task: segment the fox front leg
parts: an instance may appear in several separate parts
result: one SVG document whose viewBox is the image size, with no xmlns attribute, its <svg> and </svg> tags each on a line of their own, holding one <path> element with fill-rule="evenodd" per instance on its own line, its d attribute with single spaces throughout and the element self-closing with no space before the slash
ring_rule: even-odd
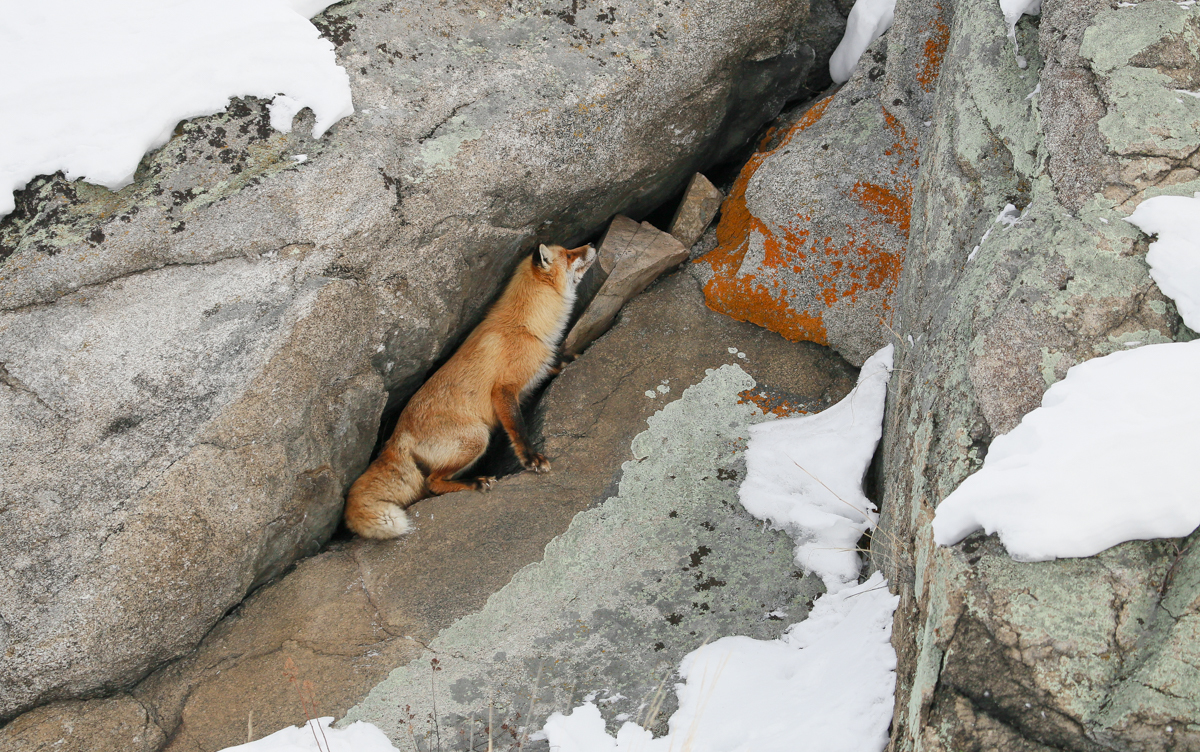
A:
<svg viewBox="0 0 1200 752">
<path fill-rule="evenodd" d="M 518 459 L 523 467 L 536 473 L 542 473 L 550 471 L 550 464 L 544 456 L 532 450 L 520 406 L 518 388 L 500 386 L 493 389 L 492 402 L 497 417 L 509 437 Z"/>
</svg>

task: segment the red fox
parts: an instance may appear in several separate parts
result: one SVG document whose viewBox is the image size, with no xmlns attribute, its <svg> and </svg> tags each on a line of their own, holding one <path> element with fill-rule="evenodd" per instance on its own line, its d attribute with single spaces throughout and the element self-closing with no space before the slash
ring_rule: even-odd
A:
<svg viewBox="0 0 1200 752">
<path fill-rule="evenodd" d="M 465 489 L 487 490 L 496 480 L 491 477 L 454 479 L 483 456 L 496 423 L 502 424 L 523 467 L 539 474 L 550 470 L 547 458 L 531 450 L 520 406 L 522 398 L 546 377 L 560 370 L 562 362 L 558 347 L 573 306 L 578 283 L 597 256 L 590 244 L 573 249 L 542 245 L 529 258 L 522 261 L 499 299 L 454 355 L 415 393 L 401 414 L 395 430 L 378 457 L 350 489 L 344 515 L 348 529 L 366 538 L 387 539 L 399 536 L 410 528 L 404 509 L 422 498 Z"/>
</svg>

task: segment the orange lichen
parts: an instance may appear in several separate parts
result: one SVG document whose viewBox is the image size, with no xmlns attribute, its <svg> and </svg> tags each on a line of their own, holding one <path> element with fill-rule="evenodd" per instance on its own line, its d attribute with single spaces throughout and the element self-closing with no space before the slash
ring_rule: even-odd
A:
<svg viewBox="0 0 1200 752">
<path fill-rule="evenodd" d="M 808 410 L 804 409 L 803 404 L 791 396 L 768 389 L 759 387 L 738 392 L 738 404 L 753 404 L 764 414 L 771 414 L 777 417 L 786 417 L 799 414 L 808 414 Z"/>
<path fill-rule="evenodd" d="M 709 264 L 713 273 L 704 290 L 708 306 L 739 320 L 754 322 L 790 339 L 829 344 L 823 316 L 826 309 L 844 299 L 854 303 L 863 291 L 881 291 L 880 315 L 890 310 L 889 300 L 899 279 L 902 257 L 894 250 L 898 238 L 907 239 L 911 213 L 911 169 L 916 166 L 916 140 L 908 138 L 902 125 L 886 111 L 882 112 L 887 129 L 895 135 L 895 141 L 883 153 L 895 160 L 893 168 L 885 167 L 881 182 L 858 181 L 846 196 L 864 210 L 865 217 L 839 232 L 840 241 L 824 231 L 813 239 L 814 221 L 804 210 L 798 211 L 794 220 L 781 225 L 770 225 L 752 214 L 747 206 L 746 191 L 755 173 L 770 156 L 789 144 L 796 135 L 819 121 L 831 102 L 832 96 L 814 105 L 786 132 L 773 149 L 756 153 L 748 162 L 722 206 L 722 216 L 717 228 L 718 247 L 697 261 Z M 746 255 L 753 248 L 762 252 L 753 270 L 743 271 Z M 820 217 L 816 227 L 823 231 L 833 229 Z"/>
<path fill-rule="evenodd" d="M 950 29 L 941 17 L 942 7 L 940 3 L 935 5 L 938 12 L 930 25 L 929 31 L 930 35 L 924 43 L 924 52 L 917 66 L 916 79 L 927 93 L 932 92 L 941 68 L 950 37 Z"/>
</svg>

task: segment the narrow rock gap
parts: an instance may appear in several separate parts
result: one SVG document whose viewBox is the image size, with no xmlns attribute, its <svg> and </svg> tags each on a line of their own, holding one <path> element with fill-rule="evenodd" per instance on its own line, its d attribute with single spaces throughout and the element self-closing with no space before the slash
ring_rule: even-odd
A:
<svg viewBox="0 0 1200 752">
<path fill-rule="evenodd" d="M 727 195 L 743 167 L 754 153 L 777 119 L 826 95 L 829 83 L 827 72 L 822 68 L 823 76 L 815 76 L 802 87 L 796 97 L 784 103 L 779 113 L 759 126 L 744 143 L 722 161 L 704 166 L 699 170 Z M 368 461 L 374 461 L 393 432 L 403 409 L 416 390 L 451 357 L 466 338 L 482 320 L 490 307 L 490 302 L 451 339 L 444 345 L 438 357 L 423 374 L 412 376 L 390 391 L 375 444 Z M 502 428 L 498 427 L 492 434 L 487 451 L 469 471 L 474 475 L 486 475 L 501 478 L 521 472 L 521 467 Z M 665 233 L 684 196 L 687 181 L 681 181 L 679 187 L 663 201 L 642 213 L 630 208 L 628 216 L 638 221 L 647 221 Z M 550 383 L 552 378 L 539 386 L 528 398 L 523 410 L 534 446 L 543 444 L 543 416 L 539 408 L 542 397 Z M 576 301 L 566 332 L 570 330 L 599 290 L 602 280 L 590 270 L 579 284 Z M 339 521 L 338 528 L 319 551 L 326 551 L 330 544 L 350 540 L 354 535 Z M 570 245 L 589 243 L 598 246 L 607 228 L 606 224 L 589 235 L 570 239 Z M 518 256 L 505 273 L 505 280 L 522 257 Z M 870 538 L 864 536 L 864 548 Z M 712 225 L 720 220 L 719 212 Z M 498 298 L 503 286 L 495 292 Z"/>
</svg>

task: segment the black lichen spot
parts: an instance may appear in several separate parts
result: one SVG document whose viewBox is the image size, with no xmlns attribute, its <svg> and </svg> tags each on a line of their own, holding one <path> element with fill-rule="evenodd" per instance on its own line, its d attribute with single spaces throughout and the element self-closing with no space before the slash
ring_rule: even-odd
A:
<svg viewBox="0 0 1200 752">
<path fill-rule="evenodd" d="M 170 195 L 171 195 L 173 205 L 177 207 L 182 205 L 195 199 L 196 195 L 193 189 L 189 188 L 182 191 L 173 190 Z"/>
<path fill-rule="evenodd" d="M 778 621 L 782 621 L 782 617 L 774 613 L 769 613 L 766 620 Z"/>
<path fill-rule="evenodd" d="M 661 641 L 655 643 L 653 647 L 654 651 L 661 651 L 665 649 L 665 644 Z"/>
<path fill-rule="evenodd" d="M 123 433 L 139 425 L 144 419 L 140 416 L 133 415 L 122 417 L 114 420 L 107 426 L 100 439 L 102 441 L 113 436 Z"/>
<path fill-rule="evenodd" d="M 715 525 L 708 521 L 701 522 L 701 527 L 709 531 L 715 531 L 716 529 Z"/>
<path fill-rule="evenodd" d="M 187 224 L 183 221 L 179 221 L 172 225 L 170 229 L 172 233 L 177 234 L 183 232 Z"/>
<path fill-rule="evenodd" d="M 88 235 L 88 239 L 91 243 L 98 244 L 104 242 L 105 236 L 101 228 L 97 227 Z"/>
<path fill-rule="evenodd" d="M 717 474 L 717 478 L 720 480 L 730 480 L 735 481 L 739 479 L 739 475 L 736 470 L 728 469 L 718 469 Z"/>
<path fill-rule="evenodd" d="M 675 510 L 673 510 L 669 512 L 668 517 L 673 518 L 677 518 L 679 513 Z"/>
<path fill-rule="evenodd" d="M 873 66 L 868 73 L 869 80 L 876 81 L 883 77 L 885 73 L 885 70 L 883 66 Z"/>
<path fill-rule="evenodd" d="M 205 318 L 208 318 L 216 314 L 221 308 L 221 304 L 217 303 L 212 307 L 203 311 L 201 315 Z"/>
<path fill-rule="evenodd" d="M 683 618 L 681 614 L 672 613 L 665 617 L 668 622 L 676 626 L 680 624 Z"/>
<path fill-rule="evenodd" d="M 721 587 L 727 585 L 726 581 L 721 580 L 711 576 L 706 580 L 697 584 L 693 587 L 697 592 L 710 590 L 714 587 Z"/>
<path fill-rule="evenodd" d="M 697 550 L 690 555 L 690 567 L 684 567 L 685 571 L 691 568 L 695 568 L 699 567 L 703 559 L 711 553 L 711 549 L 706 546 L 700 545 Z"/>
<path fill-rule="evenodd" d="M 222 127 L 219 126 L 214 128 L 212 137 L 208 138 L 208 143 L 215 148 L 222 149 L 226 147 L 226 140 L 225 142 L 226 130 Z"/>
<path fill-rule="evenodd" d="M 597 21 L 611 25 L 615 22 L 615 7 L 609 6 L 608 8 L 596 16 Z"/>
<path fill-rule="evenodd" d="M 310 20 L 312 24 L 318 29 L 323 36 L 331 41 L 338 47 L 343 45 L 350 40 L 352 34 L 356 27 L 347 17 L 333 14 L 325 15 L 324 14 Z"/>
</svg>

